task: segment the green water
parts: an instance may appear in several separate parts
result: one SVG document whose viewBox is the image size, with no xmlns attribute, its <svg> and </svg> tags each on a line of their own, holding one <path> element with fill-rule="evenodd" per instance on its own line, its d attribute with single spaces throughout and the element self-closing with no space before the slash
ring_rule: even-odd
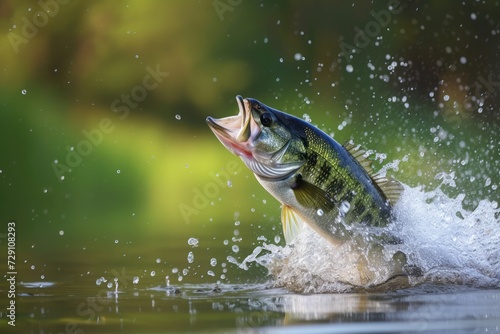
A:
<svg viewBox="0 0 500 334">
<path fill-rule="evenodd" d="M 411 289 L 381 294 L 325 294 L 299 295 L 272 287 L 270 283 L 250 284 L 167 284 L 153 278 L 141 279 L 135 285 L 131 277 L 121 276 L 116 290 L 114 283 L 109 289 L 104 282 L 98 286 L 89 274 L 65 276 L 65 280 L 53 282 L 23 282 L 18 285 L 16 320 L 16 328 L 9 326 L 2 320 L 1 332 L 50 333 L 108 333 L 123 332 L 146 333 L 169 332 L 227 332 L 250 333 L 254 332 L 365 333 L 390 333 L 394 332 L 417 333 L 491 333 L 500 332 L 500 290 L 482 290 L 464 287 L 441 287 L 429 285 Z M 127 268 L 121 274 L 125 273 L 135 268 Z"/>
</svg>

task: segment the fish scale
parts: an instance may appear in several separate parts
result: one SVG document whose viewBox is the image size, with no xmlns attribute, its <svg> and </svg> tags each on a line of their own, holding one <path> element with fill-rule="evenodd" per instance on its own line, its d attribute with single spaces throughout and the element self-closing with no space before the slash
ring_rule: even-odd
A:
<svg viewBox="0 0 500 334">
<path fill-rule="evenodd" d="M 390 215 L 375 204 L 372 198 L 364 191 L 363 187 L 351 174 L 346 167 L 340 165 L 338 155 L 335 151 L 328 150 L 328 145 L 322 139 L 318 137 L 310 130 L 305 131 L 307 142 L 306 147 L 309 152 L 301 172 L 304 179 L 313 184 L 317 185 L 326 192 L 328 196 L 336 205 L 336 209 L 327 212 L 332 221 L 336 219 L 339 214 L 338 205 L 343 202 L 349 202 L 350 208 L 345 214 L 343 218 L 344 223 L 351 224 L 349 223 L 358 222 L 379 227 L 386 226 Z"/>
</svg>

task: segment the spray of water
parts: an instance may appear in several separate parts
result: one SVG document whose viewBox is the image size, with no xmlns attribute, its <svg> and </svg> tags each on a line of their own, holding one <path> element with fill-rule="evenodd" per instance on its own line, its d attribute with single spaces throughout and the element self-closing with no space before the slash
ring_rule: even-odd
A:
<svg viewBox="0 0 500 334">
<path fill-rule="evenodd" d="M 267 267 L 273 278 L 274 285 L 295 291 L 308 293 L 329 292 L 343 292 L 363 290 L 387 290 L 418 285 L 423 283 L 442 284 L 462 284 L 477 287 L 500 287 L 500 210 L 497 203 L 486 200 L 481 200 L 475 210 L 471 211 L 464 210 L 462 203 L 466 194 L 461 194 L 454 198 L 448 197 L 442 190 L 442 186 L 454 186 L 454 174 L 439 173 L 435 178 L 442 181 L 436 189 L 426 192 L 420 187 L 404 186 L 404 193 L 394 209 L 394 221 L 386 230 L 401 239 L 402 243 L 394 245 L 386 245 L 376 253 L 379 259 L 372 257 L 373 249 L 358 250 L 350 242 L 336 248 L 309 228 L 305 228 L 299 236 L 290 246 L 282 247 L 265 243 L 255 248 L 253 252 L 240 263 L 231 261 L 243 269 L 247 269 L 248 264 L 254 262 Z M 394 263 L 399 254 L 406 254 L 401 260 L 406 262 L 406 267 L 415 269 L 412 275 L 394 277 Z M 368 279 L 359 276 L 358 265 L 368 265 L 374 276 Z"/>
</svg>

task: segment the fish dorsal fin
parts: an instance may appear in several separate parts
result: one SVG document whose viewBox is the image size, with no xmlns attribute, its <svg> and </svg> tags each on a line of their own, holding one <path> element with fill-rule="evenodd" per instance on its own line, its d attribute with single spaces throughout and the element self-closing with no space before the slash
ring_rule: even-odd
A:
<svg viewBox="0 0 500 334">
<path fill-rule="evenodd" d="M 283 228 L 284 235 L 286 243 L 289 244 L 297 237 L 304 227 L 305 222 L 301 216 L 293 209 L 289 205 L 282 205 L 281 217 Z"/>
<path fill-rule="evenodd" d="M 387 199 L 391 205 L 394 205 L 398 200 L 404 188 L 403 187 L 400 182 L 395 179 L 391 177 L 384 176 L 379 174 L 376 174 L 371 176 L 372 179 L 380 189 Z"/>
<path fill-rule="evenodd" d="M 343 146 L 356 160 L 365 170 L 371 178 L 373 182 L 377 185 L 383 194 L 392 205 L 396 203 L 400 196 L 403 190 L 403 188 L 399 181 L 391 177 L 387 177 L 379 174 L 374 174 L 372 166 L 372 162 L 367 156 L 367 151 L 359 145 L 355 145 L 352 141 L 347 141 Z"/>
<path fill-rule="evenodd" d="M 367 156 L 367 150 L 366 150 L 359 145 L 355 145 L 352 141 L 349 141 L 345 143 L 344 142 L 343 146 L 351 155 L 364 169 L 370 176 L 373 174 L 372 161 Z"/>
<path fill-rule="evenodd" d="M 324 212 L 328 212 L 333 209 L 335 205 L 332 200 L 328 197 L 327 192 L 319 187 L 307 181 L 302 178 L 301 174 L 298 174 L 295 178 L 294 182 L 291 187 L 298 202 L 302 205 L 307 208 L 312 208 L 316 210 L 320 209 L 324 211 Z"/>
</svg>

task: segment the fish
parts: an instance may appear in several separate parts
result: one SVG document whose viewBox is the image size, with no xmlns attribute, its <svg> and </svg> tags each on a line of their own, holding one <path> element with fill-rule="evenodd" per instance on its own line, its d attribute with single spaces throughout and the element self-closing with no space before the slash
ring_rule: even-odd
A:
<svg viewBox="0 0 500 334">
<path fill-rule="evenodd" d="M 239 94 L 236 98 L 239 111 L 237 115 L 218 119 L 211 117 L 206 118 L 208 126 L 225 148 L 240 158 L 253 173 L 260 184 L 281 203 L 281 218 L 285 240 L 288 245 L 294 241 L 306 225 L 331 243 L 334 247 L 341 247 L 347 242 L 351 242 L 362 252 L 367 249 L 376 254 L 370 257 L 381 257 L 386 244 L 399 244 L 401 240 L 383 229 L 392 221 L 392 208 L 402 193 L 404 187 L 396 179 L 374 172 L 366 150 L 350 141 L 342 145 L 323 131 L 302 119 L 266 105 L 253 98 L 242 98 Z M 406 256 L 398 251 L 391 260 L 398 265 L 393 265 L 393 276 L 405 275 Z M 361 275 L 366 277 L 363 282 L 373 281 L 373 275 L 360 268 Z M 367 262 L 373 262 L 368 259 L 363 267 L 368 267 Z"/>
</svg>

